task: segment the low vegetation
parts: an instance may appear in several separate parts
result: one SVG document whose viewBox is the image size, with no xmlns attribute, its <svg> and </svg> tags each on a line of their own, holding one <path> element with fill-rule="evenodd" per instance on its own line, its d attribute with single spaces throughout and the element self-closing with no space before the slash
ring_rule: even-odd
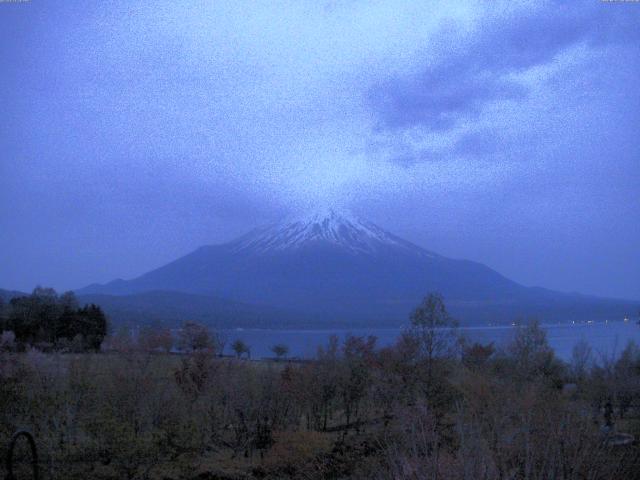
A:
<svg viewBox="0 0 640 480">
<path fill-rule="evenodd" d="M 594 358 L 586 344 L 579 344 L 570 363 L 559 361 L 547 343 L 545 332 L 535 322 L 517 329 L 511 342 L 503 348 L 469 343 L 460 337 L 439 296 L 431 294 L 413 313 L 410 327 L 392 347 L 378 348 L 374 337 L 333 338 L 309 361 L 286 360 L 287 346 L 278 344 L 273 350 L 279 361 L 252 362 L 248 357 L 249 345 L 236 344 L 233 358 L 220 357 L 221 339 L 196 324 L 187 324 L 176 340 L 183 353 L 175 355 L 171 331 L 148 328 L 134 335 L 122 330 L 108 338 L 101 353 L 73 353 L 59 348 L 47 353 L 25 346 L 21 353 L 5 346 L 0 358 L 0 445 L 5 445 L 15 429 L 28 428 L 36 437 L 44 478 L 59 479 L 387 479 L 640 479 L 640 447 L 630 440 L 640 434 L 640 348 L 630 343 L 618 358 Z"/>
</svg>

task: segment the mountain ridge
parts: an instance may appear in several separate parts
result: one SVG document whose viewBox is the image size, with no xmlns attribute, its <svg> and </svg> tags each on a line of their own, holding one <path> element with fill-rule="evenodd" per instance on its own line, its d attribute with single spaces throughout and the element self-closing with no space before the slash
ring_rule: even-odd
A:
<svg viewBox="0 0 640 480">
<path fill-rule="evenodd" d="M 518 315 L 539 315 L 544 320 L 571 320 L 590 315 L 614 315 L 622 317 L 635 303 L 568 294 L 540 288 L 522 286 L 481 263 L 444 257 L 398 237 L 367 220 L 330 210 L 325 213 L 314 213 L 258 228 L 238 238 L 222 244 L 203 246 L 188 254 L 131 280 L 118 280 L 102 285 L 94 285 L 78 290 L 79 294 L 135 295 L 150 291 L 171 291 L 203 296 L 213 296 L 242 304 L 261 305 L 300 313 L 300 323 L 312 318 L 320 324 L 353 323 L 398 324 L 406 320 L 411 310 L 427 292 L 436 291 L 442 293 L 451 309 L 464 323 L 505 322 Z"/>
</svg>

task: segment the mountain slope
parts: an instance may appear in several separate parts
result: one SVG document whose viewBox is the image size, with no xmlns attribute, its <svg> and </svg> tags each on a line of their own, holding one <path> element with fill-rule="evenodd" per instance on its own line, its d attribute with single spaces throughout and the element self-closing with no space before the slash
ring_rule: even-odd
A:
<svg viewBox="0 0 640 480">
<path fill-rule="evenodd" d="M 173 291 L 151 291 L 128 295 L 82 294 L 77 297 L 81 304 L 93 303 L 101 306 L 114 324 L 150 324 L 159 323 L 170 326 L 178 326 L 185 320 L 192 320 L 218 328 L 255 327 L 262 328 L 282 328 L 300 323 L 301 315 L 295 312 L 262 305 L 254 305 L 231 301 L 212 296 L 198 295 Z"/>
<path fill-rule="evenodd" d="M 397 237 L 366 221 L 329 211 L 258 229 L 229 243 L 203 247 L 177 260 L 130 281 L 118 280 L 105 285 L 92 285 L 80 293 L 102 293 L 114 295 L 135 294 L 156 290 L 166 290 L 231 299 L 236 302 L 267 305 L 300 312 L 309 317 L 321 318 L 327 322 L 343 322 L 347 324 L 366 322 L 397 324 L 403 321 L 425 293 L 435 291 L 442 293 L 452 311 L 464 321 L 507 320 L 518 314 L 538 313 L 549 319 L 554 315 L 586 315 L 598 304 L 613 315 L 622 315 L 629 307 L 618 302 L 523 287 L 482 264 L 443 257 Z"/>
</svg>

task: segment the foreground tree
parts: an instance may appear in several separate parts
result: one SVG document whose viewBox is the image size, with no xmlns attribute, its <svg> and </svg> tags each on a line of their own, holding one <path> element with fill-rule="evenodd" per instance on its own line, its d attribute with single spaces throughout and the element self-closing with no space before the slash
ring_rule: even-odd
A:
<svg viewBox="0 0 640 480">
<path fill-rule="evenodd" d="M 354 419 L 356 423 L 360 420 L 361 406 L 371 384 L 372 365 L 376 364 L 375 351 L 377 338 L 373 336 L 361 337 L 349 335 L 344 341 L 342 349 L 342 356 L 339 370 L 338 385 L 342 409 L 344 413 L 347 429 Z"/>
<path fill-rule="evenodd" d="M 430 293 L 413 312 L 410 318 L 411 322 L 411 328 L 409 334 L 416 341 L 421 359 L 425 362 L 427 372 L 427 384 L 430 385 L 433 378 L 434 363 L 441 358 L 450 358 L 454 356 L 458 347 L 457 322 L 448 314 L 442 296 L 437 293 Z"/>
<path fill-rule="evenodd" d="M 553 350 L 548 343 L 546 333 L 541 327 L 537 320 L 534 320 L 525 325 L 518 326 L 516 330 L 513 338 L 507 346 L 507 352 L 514 363 L 514 376 L 525 381 L 531 380 L 537 377 L 545 377 L 559 383 L 561 366 L 554 354 Z"/>
</svg>

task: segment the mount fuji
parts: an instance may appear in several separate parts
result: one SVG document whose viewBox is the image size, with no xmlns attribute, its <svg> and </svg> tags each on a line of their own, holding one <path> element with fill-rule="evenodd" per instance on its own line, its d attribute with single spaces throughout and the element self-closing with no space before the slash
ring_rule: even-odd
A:
<svg viewBox="0 0 640 480">
<path fill-rule="evenodd" d="M 223 318 L 226 312 L 239 310 L 271 313 L 260 324 L 315 325 L 398 325 L 406 320 L 410 311 L 426 293 L 436 291 L 442 294 L 451 312 L 464 323 L 507 322 L 519 316 L 535 316 L 545 321 L 623 317 L 638 308 L 635 303 L 522 286 L 480 263 L 443 257 L 402 239 L 367 221 L 353 216 L 330 210 L 263 227 L 227 243 L 202 247 L 168 264 L 131 280 L 116 280 L 103 285 L 93 284 L 77 292 L 82 296 L 107 306 L 117 304 L 120 312 L 127 310 L 127 302 L 139 304 L 141 296 L 153 295 L 170 304 L 172 298 L 181 298 L 173 304 L 174 317 L 193 315 L 194 304 L 203 306 L 195 314 L 200 318 L 214 317 L 219 322 L 232 324 L 233 320 Z M 182 313 L 177 305 L 189 305 Z"/>
</svg>

